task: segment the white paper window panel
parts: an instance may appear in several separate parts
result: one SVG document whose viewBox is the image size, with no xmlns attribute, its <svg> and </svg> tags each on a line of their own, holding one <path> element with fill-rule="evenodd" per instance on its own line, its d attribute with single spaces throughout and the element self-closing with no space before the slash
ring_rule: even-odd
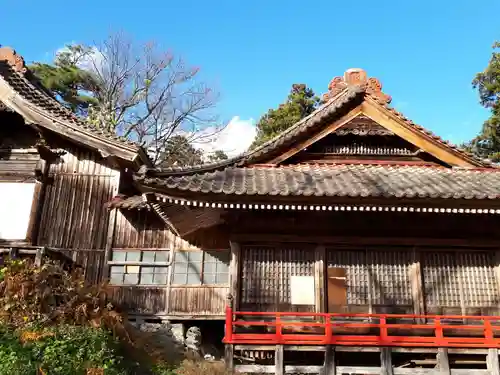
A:
<svg viewBox="0 0 500 375">
<path fill-rule="evenodd" d="M 27 234 L 35 187 L 36 183 L 0 183 L 0 239 L 5 240 L 22 240 L 26 238 Z"/>
<path fill-rule="evenodd" d="M 315 305 L 315 283 L 314 276 L 291 276 L 290 280 L 291 296 L 291 301 L 292 305 Z"/>
</svg>

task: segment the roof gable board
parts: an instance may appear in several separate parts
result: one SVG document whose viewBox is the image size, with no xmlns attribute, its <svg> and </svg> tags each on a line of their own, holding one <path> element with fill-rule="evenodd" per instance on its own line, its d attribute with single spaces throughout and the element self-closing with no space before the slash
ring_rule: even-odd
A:
<svg viewBox="0 0 500 375">
<path fill-rule="evenodd" d="M 329 86 L 330 92 L 323 97 L 327 100 L 334 100 L 339 94 L 348 89 L 351 84 L 355 84 L 364 87 L 365 93 L 360 103 L 346 114 L 334 116 L 334 118 L 315 127 L 315 132 L 311 133 L 306 136 L 299 137 L 286 149 L 279 153 L 260 160 L 258 164 L 265 164 L 278 165 L 332 133 L 344 127 L 357 116 L 364 115 L 392 133 L 446 164 L 456 167 L 476 167 L 485 166 L 484 162 L 473 157 L 460 150 L 421 127 L 416 125 L 388 105 L 391 98 L 380 91 L 382 87 L 378 81 L 367 77 L 365 72 L 357 69 L 352 69 L 345 73 L 347 77 L 343 79 L 336 77 Z M 349 78 L 348 74 L 359 73 L 355 78 Z"/>
</svg>

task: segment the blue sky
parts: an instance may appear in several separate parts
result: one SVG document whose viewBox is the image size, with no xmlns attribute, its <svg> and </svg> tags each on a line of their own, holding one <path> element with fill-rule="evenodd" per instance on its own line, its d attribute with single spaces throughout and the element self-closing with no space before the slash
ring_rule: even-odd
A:
<svg viewBox="0 0 500 375">
<path fill-rule="evenodd" d="M 1 44 L 12 46 L 29 61 L 46 59 L 65 44 L 72 41 L 89 43 L 104 39 L 110 31 L 123 30 L 139 41 L 155 40 L 163 47 L 183 56 L 190 63 L 201 67 L 203 78 L 218 88 L 222 96 L 218 109 L 222 118 L 229 119 L 237 115 L 246 125 L 283 101 L 293 83 L 306 83 L 319 94 L 324 94 L 331 79 L 352 67 L 359 67 L 381 80 L 384 91 L 393 97 L 393 105 L 414 121 L 454 142 L 466 140 L 475 135 L 488 114 L 479 104 L 471 83 L 475 73 L 484 69 L 489 59 L 493 42 L 500 37 L 498 22 L 500 4 L 499 0 L 485 0 L 477 2 L 471 0 L 339 1 L 255 0 L 251 1 L 151 0 L 141 2 L 128 0 L 87 0 L 74 7 L 61 0 L 43 1 L 1 0 L 3 17 L 0 23 Z"/>
</svg>

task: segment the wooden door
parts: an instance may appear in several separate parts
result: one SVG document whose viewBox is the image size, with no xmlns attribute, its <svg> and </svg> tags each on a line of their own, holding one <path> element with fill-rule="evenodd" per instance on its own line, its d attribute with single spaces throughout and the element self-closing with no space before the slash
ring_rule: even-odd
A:
<svg viewBox="0 0 500 375">
<path fill-rule="evenodd" d="M 333 313 L 338 313 L 346 311 L 347 298 L 346 277 L 346 271 L 344 268 L 336 267 L 328 267 L 327 272 L 327 284 L 328 306 L 328 312 Z"/>
</svg>

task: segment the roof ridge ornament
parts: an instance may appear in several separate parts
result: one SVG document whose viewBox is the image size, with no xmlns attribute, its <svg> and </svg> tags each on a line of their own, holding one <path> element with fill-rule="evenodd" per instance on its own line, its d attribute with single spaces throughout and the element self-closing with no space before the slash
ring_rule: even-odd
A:
<svg viewBox="0 0 500 375">
<path fill-rule="evenodd" d="M 332 79 L 328 87 L 329 91 L 323 95 L 323 99 L 325 102 L 336 96 L 348 86 L 360 86 L 364 88 L 366 92 L 375 97 L 386 104 L 390 103 L 392 99 L 390 96 L 382 92 L 382 85 L 378 79 L 371 77 L 369 79 L 365 70 L 358 68 L 351 68 L 344 72 L 344 77 L 338 76 Z"/>
<path fill-rule="evenodd" d="M 27 70 L 24 59 L 21 55 L 17 54 L 15 50 L 10 47 L 6 46 L 0 46 L 0 61 L 6 61 L 17 73 L 25 74 Z"/>
</svg>

